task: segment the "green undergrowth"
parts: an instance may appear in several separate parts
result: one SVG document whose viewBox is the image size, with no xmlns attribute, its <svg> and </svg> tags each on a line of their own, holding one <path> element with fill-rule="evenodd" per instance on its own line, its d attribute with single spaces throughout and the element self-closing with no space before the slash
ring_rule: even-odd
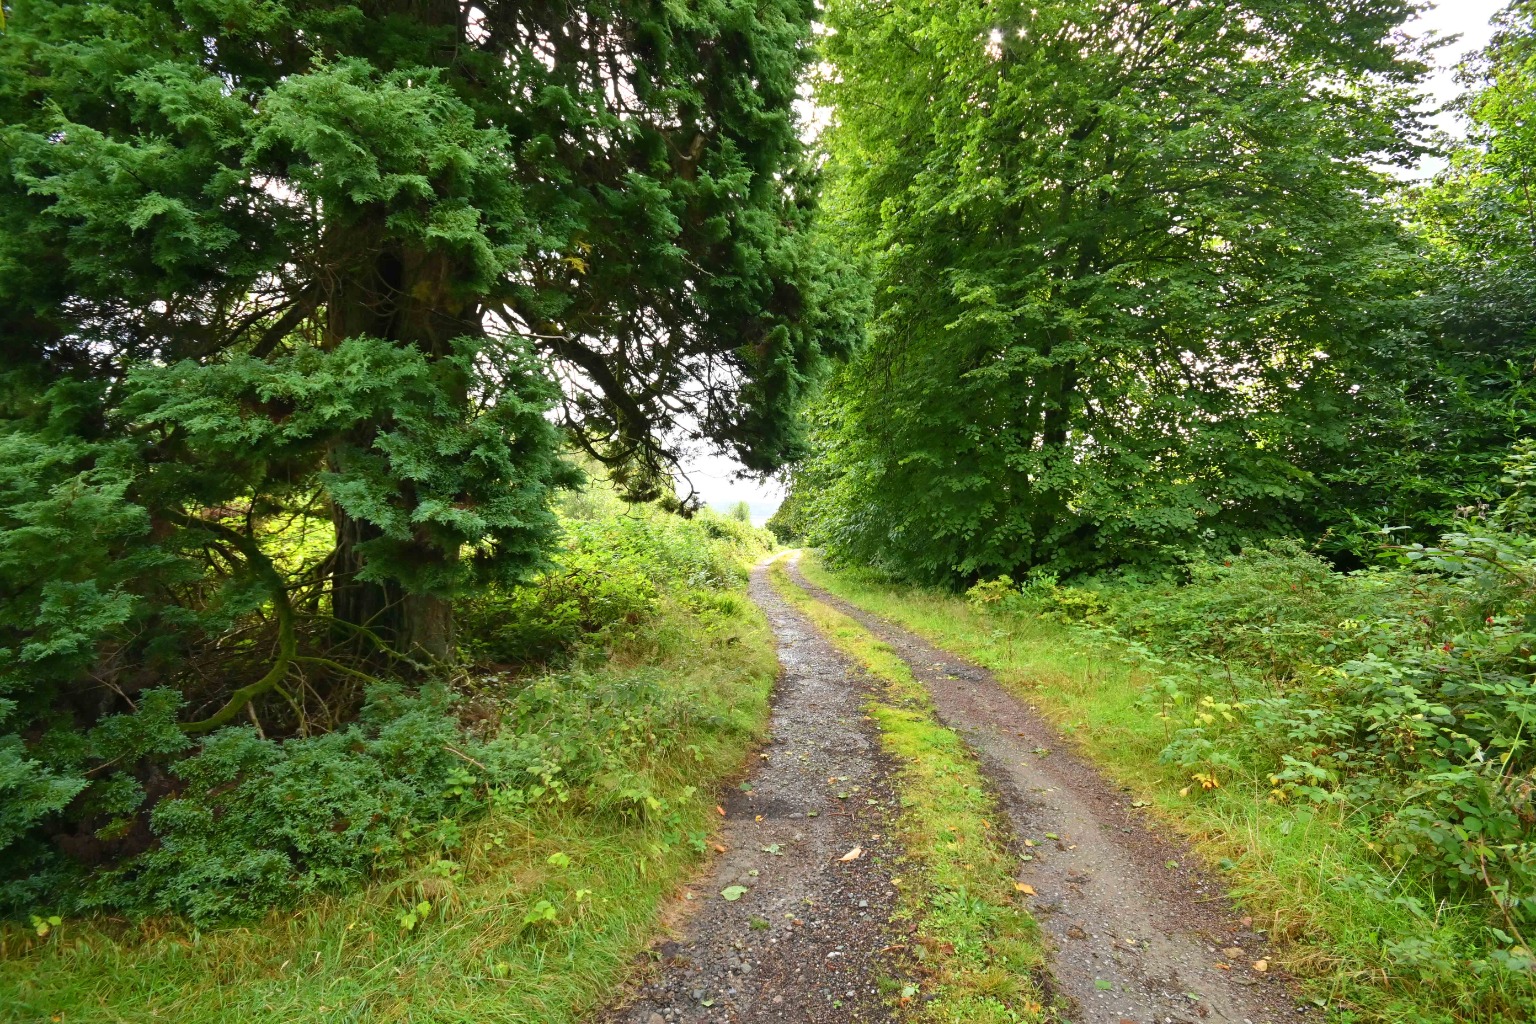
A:
<svg viewBox="0 0 1536 1024">
<path fill-rule="evenodd" d="M 494 594 L 464 615 L 483 663 L 460 671 L 451 686 L 375 698 L 412 705 L 382 714 L 382 723 L 280 745 L 258 744 L 248 730 L 216 732 L 193 768 L 176 767 L 187 781 L 177 799 L 161 802 L 176 818 L 146 863 L 167 865 L 158 886 L 228 903 L 205 906 L 209 921 L 182 914 L 60 913 L 40 902 L 33 922 L 0 926 L 0 1022 L 171 1021 L 566 1022 L 580 1020 L 609 997 L 635 955 L 655 933 L 661 902 L 703 859 L 713 822 L 714 787 L 737 770 L 764 727 L 777 666 L 770 629 L 744 593 L 747 560 L 763 551 L 763 537 L 717 516 L 685 522 L 652 510 L 618 509 L 588 493 L 565 509 L 568 541 L 553 570 L 518 593 Z M 275 888 L 241 891 L 235 871 L 248 868 Z M 222 763 L 238 768 L 226 780 L 212 770 Z"/>
<path fill-rule="evenodd" d="M 909 871 L 897 883 L 901 896 L 897 920 L 916 925 L 910 947 L 916 979 L 893 992 L 911 1020 L 936 1024 L 1019 1024 L 1047 1019 L 1049 1013 L 1035 979 L 1044 966 L 1044 946 L 1037 924 L 1020 902 L 1012 857 L 999 827 L 1006 818 L 985 784 L 975 759 L 957 734 L 937 723 L 929 696 L 898 655 L 851 619 L 811 598 L 789 580 L 782 560 L 772 567 L 771 577 L 777 589 L 840 649 L 885 684 L 883 694 L 867 703 L 879 729 L 883 748 L 902 764 L 896 780 L 902 809 L 898 825 Z"/>
<path fill-rule="evenodd" d="M 1161 700 L 1165 668 L 1123 646 L 1096 642 L 1093 634 L 1062 620 L 1102 614 L 1107 599 L 1089 590 L 1068 593 L 1096 606 L 1043 616 L 1018 614 L 992 602 L 894 584 L 855 570 L 833 571 L 808 552 L 801 569 L 814 584 L 993 671 L 999 681 L 1050 720 L 1110 777 L 1131 788 L 1150 811 L 1188 837 L 1212 867 L 1222 870 L 1233 894 L 1281 946 L 1278 961 L 1304 980 L 1305 995 L 1339 1021 L 1514 1024 L 1536 1014 L 1536 998 L 1527 975 L 1477 966 L 1490 916 L 1487 906 L 1434 899 L 1427 888 L 1398 873 L 1389 894 L 1369 881 L 1383 876 L 1383 857 L 1341 806 L 1275 798 L 1273 777 L 1191 770 L 1183 758 L 1166 756 L 1187 723 Z M 1192 721 L 1222 717 L 1219 696 L 1184 711 Z M 1225 674 L 1204 665 L 1213 693 L 1227 687 Z"/>
</svg>

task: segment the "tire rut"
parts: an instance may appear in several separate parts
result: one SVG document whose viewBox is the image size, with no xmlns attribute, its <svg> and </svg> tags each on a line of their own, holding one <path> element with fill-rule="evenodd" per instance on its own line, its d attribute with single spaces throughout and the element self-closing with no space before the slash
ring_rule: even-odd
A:
<svg viewBox="0 0 1536 1024">
<path fill-rule="evenodd" d="M 1307 1019 L 1284 978 L 1251 966 L 1265 957 L 1265 938 L 1247 927 L 1221 887 L 1198 872 L 1190 849 L 1153 831 L 1125 794 L 1082 759 L 1067 751 L 1061 735 L 999 684 L 990 673 L 809 583 L 792 560 L 788 574 L 809 595 L 857 620 L 900 655 L 932 695 L 939 717 L 978 751 L 985 774 L 1000 791 L 1017 835 L 1036 844 L 1022 849 L 1019 880 L 1036 890 L 1032 909 L 1055 945 L 1051 968 L 1056 991 L 1072 1001 L 1071 1018 L 1084 1024 L 1165 1024 L 1206 1021 L 1265 1024 Z"/>
<path fill-rule="evenodd" d="M 726 815 L 715 841 L 726 849 L 684 893 L 673 910 L 676 935 L 652 948 L 649 964 L 622 1004 L 600 1017 L 610 1024 L 701 1024 L 705 1022 L 803 1022 L 811 1024 L 891 1020 L 877 982 L 895 971 L 887 954 L 887 927 L 898 897 L 890 882 L 892 861 L 900 854 L 888 827 L 897 806 L 888 779 L 894 769 L 864 708 L 869 679 L 772 590 L 763 565 L 753 572 L 748 594 L 766 613 L 775 634 L 781 668 L 773 703 L 770 737 L 743 784 L 721 796 Z M 720 893 L 736 885 L 745 889 L 729 902 Z M 840 859 L 856 845 L 864 854 L 851 862 Z"/>
</svg>

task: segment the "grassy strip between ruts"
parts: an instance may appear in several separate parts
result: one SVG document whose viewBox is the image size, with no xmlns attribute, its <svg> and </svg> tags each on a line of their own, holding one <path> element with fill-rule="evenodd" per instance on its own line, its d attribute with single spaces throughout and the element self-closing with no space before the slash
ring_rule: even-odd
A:
<svg viewBox="0 0 1536 1024">
<path fill-rule="evenodd" d="M 949 1024 L 1022 1024 L 1051 1018 L 1037 980 L 1045 961 L 1044 944 L 1036 922 L 1021 905 L 1014 874 L 1015 862 L 1001 833 L 1002 811 L 985 785 L 975 759 L 955 732 L 938 724 L 928 695 L 896 653 L 852 620 L 809 596 L 789 580 L 782 560 L 771 567 L 773 585 L 837 647 L 885 684 L 884 696 L 868 702 L 885 750 L 903 765 L 896 779 L 902 810 L 898 824 L 910 871 L 897 883 L 901 896 L 897 919 L 916 925 L 910 948 L 919 981 L 915 984 L 893 983 L 891 993 L 908 1010 L 910 1020 Z"/>
<path fill-rule="evenodd" d="M 1357 873 L 1351 868 L 1373 857 L 1360 838 L 1323 810 L 1267 801 L 1265 792 L 1225 788 L 1208 793 L 1158 756 L 1168 741 L 1166 726 L 1144 703 L 1148 679 L 1115 652 L 1096 648 L 1061 623 L 976 609 L 957 596 L 874 581 L 857 573 L 831 572 L 809 551 L 799 565 L 811 583 L 994 671 L 1000 682 L 1043 714 L 1111 777 L 1133 789 L 1161 819 L 1189 838 L 1209 863 L 1223 870 L 1233 893 L 1283 945 L 1278 960 L 1305 980 L 1309 995 L 1339 1022 L 1376 1021 L 1398 1024 L 1506 1024 L 1518 1018 L 1480 1006 L 1473 981 L 1447 973 L 1418 977 L 1391 970 L 1383 949 L 1388 942 L 1423 935 L 1423 922 L 1402 908 L 1341 882 Z M 1435 941 L 1455 944 L 1457 935 L 1473 935 L 1477 924 L 1458 908 L 1444 908 Z"/>
<path fill-rule="evenodd" d="M 641 818 L 595 810 L 577 794 L 570 803 L 489 813 L 465 827 L 456 849 L 424 853 L 406 873 L 379 881 L 355 896 L 313 901 L 245 927 L 198 932 L 182 924 L 66 921 L 43 939 L 15 928 L 0 934 L 0 1021 L 55 1021 L 76 1024 L 155 1020 L 170 1022 L 412 1022 L 496 1024 L 570 1024 L 608 1000 L 635 956 L 655 932 L 661 902 L 696 868 L 713 825 L 714 784 L 738 770 L 750 745 L 761 736 L 777 665 L 767 624 L 745 597 L 730 593 L 702 611 L 673 606 L 664 611 L 642 644 L 597 670 L 620 679 L 641 674 L 689 700 L 698 712 L 676 726 L 689 734 L 673 753 L 648 765 L 647 781 L 664 806 Z"/>
</svg>

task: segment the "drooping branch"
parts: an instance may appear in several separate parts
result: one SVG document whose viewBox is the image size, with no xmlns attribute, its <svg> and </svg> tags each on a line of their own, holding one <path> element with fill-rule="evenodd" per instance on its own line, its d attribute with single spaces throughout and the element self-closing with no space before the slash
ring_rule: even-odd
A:
<svg viewBox="0 0 1536 1024">
<path fill-rule="evenodd" d="M 239 551 L 255 574 L 267 587 L 273 602 L 279 630 L 277 657 L 266 673 L 258 680 L 233 692 L 227 702 L 211 716 L 196 722 L 181 724 L 182 731 L 190 735 L 202 734 L 227 724 L 256 698 L 279 687 L 290 671 L 296 658 L 297 646 L 293 609 L 281 577 L 273 563 L 252 537 L 219 523 L 184 515 L 177 515 L 183 526 L 211 532 Z"/>
</svg>

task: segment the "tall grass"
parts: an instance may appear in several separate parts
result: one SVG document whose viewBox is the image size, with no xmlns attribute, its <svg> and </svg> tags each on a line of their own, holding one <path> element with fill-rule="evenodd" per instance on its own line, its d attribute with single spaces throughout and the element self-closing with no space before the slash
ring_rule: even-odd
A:
<svg viewBox="0 0 1536 1024">
<path fill-rule="evenodd" d="M 1536 994 L 1519 979 L 1478 977 L 1451 967 L 1476 942 L 1484 917 L 1478 909 L 1443 905 L 1429 928 L 1420 916 L 1355 881 L 1379 866 L 1379 859 L 1336 810 L 1269 801 L 1267 785 L 1227 786 L 1207 792 L 1160 755 L 1171 739 L 1168 724 L 1145 699 L 1153 680 L 1117 651 L 1087 642 L 1084 634 L 1057 621 L 991 610 L 950 594 L 892 584 L 855 571 L 832 571 L 809 552 L 801 569 L 814 584 L 991 670 L 1002 684 L 1049 720 L 1108 776 L 1131 788 L 1156 816 L 1189 839 L 1210 865 L 1223 872 L 1232 892 L 1282 947 L 1277 960 L 1304 980 L 1306 997 L 1340 1021 L 1376 1021 L 1394 1024 L 1510 1024 L 1536 1018 Z M 1387 947 L 1415 941 L 1438 953 L 1443 969 L 1405 970 Z"/>
</svg>

